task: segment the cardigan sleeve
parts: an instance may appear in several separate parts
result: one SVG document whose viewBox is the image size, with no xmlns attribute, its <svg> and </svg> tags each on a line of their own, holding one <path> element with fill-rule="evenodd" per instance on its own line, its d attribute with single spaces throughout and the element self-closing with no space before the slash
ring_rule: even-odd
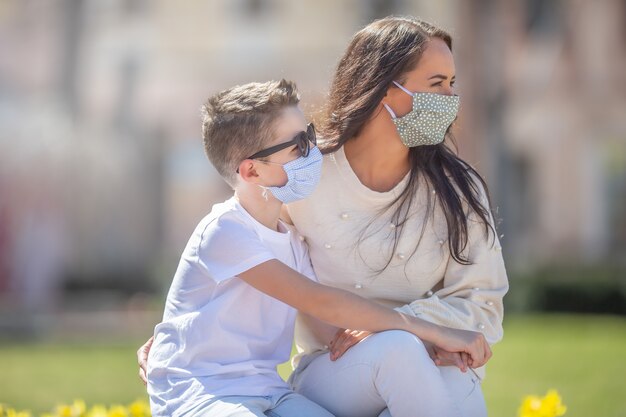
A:
<svg viewBox="0 0 626 417">
<path fill-rule="evenodd" d="M 418 317 L 431 322 L 448 327 L 482 332 L 489 343 L 493 344 L 501 340 L 503 336 L 502 322 L 503 318 L 503 298 L 509 287 L 500 244 L 497 233 L 490 233 L 486 237 L 484 225 L 474 212 L 468 218 L 468 243 L 464 253 L 472 264 L 462 265 L 449 256 L 442 282 L 430 297 L 419 299 L 396 309 L 401 312 Z M 490 221 L 495 230 L 493 219 L 490 215 Z M 486 203 L 485 197 L 482 203 Z"/>
</svg>

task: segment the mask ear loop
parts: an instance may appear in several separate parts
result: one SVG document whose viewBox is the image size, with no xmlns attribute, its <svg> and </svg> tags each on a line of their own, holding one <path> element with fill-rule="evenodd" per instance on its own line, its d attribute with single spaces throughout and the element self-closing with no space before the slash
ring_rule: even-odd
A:
<svg viewBox="0 0 626 417">
<path fill-rule="evenodd" d="M 412 97 L 414 97 L 414 93 L 407 89 L 399 83 L 398 82 L 394 80 L 393 83 L 394 84 L 403 91 Z M 390 107 L 385 103 L 383 103 L 383 105 L 390 114 L 392 117 L 392 119 L 396 119 L 397 117 L 396 115 Z"/>
<path fill-rule="evenodd" d="M 261 194 L 265 201 L 267 202 L 268 200 L 268 189 L 265 187 L 260 185 L 258 186 L 262 189 L 262 193 Z"/>
<path fill-rule="evenodd" d="M 396 86 L 406 93 L 412 97 L 415 95 L 415 94 L 399 83 L 395 81 L 392 81 Z"/>
<path fill-rule="evenodd" d="M 396 119 L 397 117 L 391 108 L 385 103 L 383 103 L 383 105 L 390 114 L 392 118 L 392 119 Z"/>
</svg>

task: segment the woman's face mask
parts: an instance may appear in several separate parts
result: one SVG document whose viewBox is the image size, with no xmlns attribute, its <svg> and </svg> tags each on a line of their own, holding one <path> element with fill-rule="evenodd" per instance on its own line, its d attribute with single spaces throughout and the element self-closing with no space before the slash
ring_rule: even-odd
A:
<svg viewBox="0 0 626 417">
<path fill-rule="evenodd" d="M 455 119 L 458 112 L 460 102 L 458 94 L 450 96 L 433 93 L 413 93 L 394 80 L 394 84 L 403 91 L 413 97 L 413 106 L 411 111 L 404 116 L 398 118 L 388 105 L 383 103 L 385 107 L 390 114 L 402 141 L 408 147 L 412 147 L 426 145 L 435 145 L 444 141 L 446 131 Z"/>
</svg>

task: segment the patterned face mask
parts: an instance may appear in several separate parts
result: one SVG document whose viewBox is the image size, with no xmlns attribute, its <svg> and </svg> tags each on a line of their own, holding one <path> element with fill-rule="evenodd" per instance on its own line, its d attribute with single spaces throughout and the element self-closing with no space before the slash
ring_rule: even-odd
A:
<svg viewBox="0 0 626 417">
<path fill-rule="evenodd" d="M 317 147 L 313 147 L 310 151 L 307 157 L 302 156 L 294 160 L 283 165 L 283 168 L 287 174 L 288 180 L 284 186 L 276 187 L 277 186 L 266 187 L 276 198 L 286 204 L 306 198 L 314 191 L 320 180 L 323 157 L 320 151 Z"/>
<path fill-rule="evenodd" d="M 457 115 L 460 101 L 458 95 L 454 95 L 450 96 L 433 93 L 413 93 L 394 80 L 394 84 L 406 93 L 413 97 L 413 110 L 404 116 L 398 118 L 388 105 L 383 103 L 385 107 L 390 114 L 402 141 L 408 147 L 412 147 L 426 145 L 435 145 L 444 141 L 446 131 L 455 119 Z"/>
</svg>

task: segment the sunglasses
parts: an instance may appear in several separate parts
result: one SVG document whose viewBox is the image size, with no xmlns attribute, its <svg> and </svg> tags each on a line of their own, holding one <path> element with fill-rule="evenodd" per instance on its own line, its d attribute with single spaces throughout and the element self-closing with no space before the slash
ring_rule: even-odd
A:
<svg viewBox="0 0 626 417">
<path fill-rule="evenodd" d="M 311 144 L 316 145 L 316 135 L 314 125 L 311 123 L 307 125 L 307 131 L 302 131 L 297 134 L 289 141 L 279 144 L 273 146 L 260 151 L 245 159 L 255 159 L 269 156 L 293 145 L 297 145 L 302 157 L 308 157 L 311 148 Z"/>
</svg>

